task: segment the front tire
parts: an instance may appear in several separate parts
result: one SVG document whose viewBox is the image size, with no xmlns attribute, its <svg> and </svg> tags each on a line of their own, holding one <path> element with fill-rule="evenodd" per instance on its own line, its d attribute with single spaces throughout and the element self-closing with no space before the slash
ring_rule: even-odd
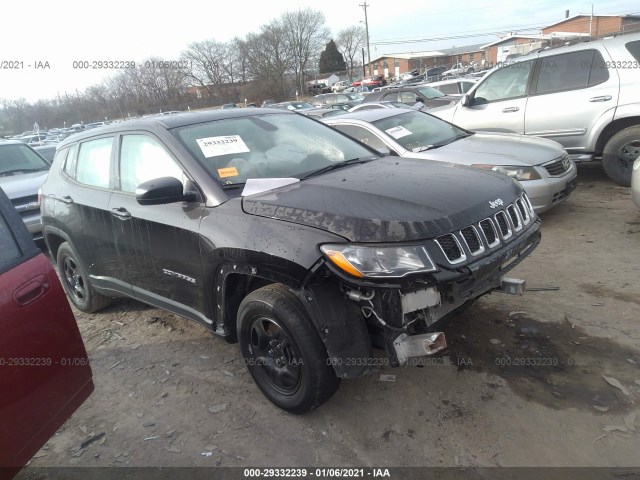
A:
<svg viewBox="0 0 640 480">
<path fill-rule="evenodd" d="M 304 307 L 296 296 L 283 285 L 273 284 L 261 288 L 250 293 L 240 304 L 237 320 L 237 328 L 239 344 L 249 370 L 255 382 L 266 397 L 277 406 L 292 413 L 302 413 L 310 411 L 327 401 L 336 391 L 340 382 L 328 361 L 327 352 Z"/>
<path fill-rule="evenodd" d="M 57 264 L 60 275 L 63 278 L 61 282 L 67 295 L 75 307 L 84 312 L 89 313 L 94 313 L 104 308 L 110 304 L 112 299 L 100 294 L 94 290 L 89 281 L 84 265 L 68 242 L 65 242 L 60 245 L 57 255 Z"/>
<path fill-rule="evenodd" d="M 603 167 L 607 175 L 615 182 L 622 186 L 629 187 L 631 186 L 632 169 L 634 161 L 640 154 L 640 126 L 635 126 L 624 129 L 610 138 L 605 147 L 602 156 L 602 161 Z"/>
</svg>

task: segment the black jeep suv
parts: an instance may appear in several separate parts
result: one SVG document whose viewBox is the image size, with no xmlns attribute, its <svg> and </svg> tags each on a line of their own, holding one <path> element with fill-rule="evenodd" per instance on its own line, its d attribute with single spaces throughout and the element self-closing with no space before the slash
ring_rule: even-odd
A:
<svg viewBox="0 0 640 480">
<path fill-rule="evenodd" d="M 198 321 L 229 342 L 239 342 L 248 367 L 259 388 L 275 404 L 294 413 L 308 411 L 330 398 L 342 378 L 358 378 L 372 367 L 372 345 L 385 348 L 391 365 L 398 366 L 412 358 L 434 353 L 447 346 L 442 332 L 434 332 L 437 321 L 456 313 L 478 297 L 493 290 L 522 287 L 502 277 L 536 247 L 540 237 L 539 221 L 520 185 L 505 175 L 451 164 L 385 156 L 315 120 L 292 112 L 270 109 L 232 109 L 135 120 L 74 135 L 61 143 L 42 191 L 42 219 L 46 243 L 59 268 L 68 297 L 81 311 L 94 312 L 106 306 L 114 296 L 128 296 Z"/>
</svg>

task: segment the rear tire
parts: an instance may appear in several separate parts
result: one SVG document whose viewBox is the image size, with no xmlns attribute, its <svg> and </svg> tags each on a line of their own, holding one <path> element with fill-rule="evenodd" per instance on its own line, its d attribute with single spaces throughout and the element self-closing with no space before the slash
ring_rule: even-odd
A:
<svg viewBox="0 0 640 480">
<path fill-rule="evenodd" d="M 610 179 L 622 186 L 631 187 L 631 177 L 634 160 L 640 156 L 640 126 L 634 126 L 625 129 L 617 133 L 611 137 L 605 146 L 602 156 L 602 162 L 604 170 Z"/>
<path fill-rule="evenodd" d="M 111 303 L 112 299 L 96 292 L 91 285 L 84 265 L 68 242 L 65 242 L 60 245 L 57 255 L 57 265 L 61 277 L 61 282 L 67 295 L 75 307 L 84 312 L 89 313 L 93 313 L 103 309 Z"/>
<path fill-rule="evenodd" d="M 238 341 L 248 369 L 257 385 L 266 397 L 277 406 L 292 413 L 302 413 L 310 411 L 327 401 L 336 391 L 340 382 L 328 360 L 327 352 L 315 328 L 304 307 L 295 295 L 283 285 L 273 284 L 261 288 L 250 293 L 240 304 L 237 319 Z"/>
</svg>

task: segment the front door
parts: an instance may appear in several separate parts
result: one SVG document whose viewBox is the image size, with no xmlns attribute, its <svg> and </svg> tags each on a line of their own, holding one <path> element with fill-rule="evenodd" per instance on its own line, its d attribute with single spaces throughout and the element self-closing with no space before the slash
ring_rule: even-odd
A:
<svg viewBox="0 0 640 480">
<path fill-rule="evenodd" d="M 136 297 L 193 319 L 210 323 L 204 316 L 205 303 L 199 240 L 199 227 L 204 208 L 201 202 L 187 203 L 183 202 L 163 205 L 139 205 L 135 197 L 135 190 L 140 183 L 160 177 L 174 177 L 180 179 L 186 189 L 190 182 L 176 158 L 159 139 L 147 133 L 142 132 L 138 134 L 128 134 L 120 136 L 119 160 L 118 164 L 119 186 L 110 198 L 109 206 L 115 245 L 124 269 L 125 277 L 131 286 Z"/>
<path fill-rule="evenodd" d="M 470 105 L 466 107 L 459 103 L 455 111 L 452 123 L 467 129 L 477 131 L 489 131 L 524 134 L 524 123 L 528 92 L 534 61 L 530 60 L 509 65 L 499 69 L 482 81 L 473 94 Z"/>
</svg>

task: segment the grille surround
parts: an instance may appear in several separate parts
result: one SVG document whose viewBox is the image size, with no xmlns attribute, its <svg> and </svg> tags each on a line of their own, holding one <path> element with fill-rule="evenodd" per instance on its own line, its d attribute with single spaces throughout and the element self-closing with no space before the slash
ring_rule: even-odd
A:
<svg viewBox="0 0 640 480">
<path fill-rule="evenodd" d="M 515 232 L 519 232 L 523 227 L 523 222 L 517 207 L 513 204 L 509 204 L 506 209 L 508 217 Z"/>
<path fill-rule="evenodd" d="M 523 198 L 518 198 L 514 203 L 516 206 L 521 215 L 521 217 L 524 223 L 524 225 L 528 225 L 529 224 L 531 220 L 531 216 L 528 209 L 528 205 L 527 207 Z"/>
<path fill-rule="evenodd" d="M 513 202 L 505 206 L 491 216 L 466 226 L 459 230 L 441 235 L 433 239 L 442 253 L 444 260 L 451 265 L 455 265 L 465 262 L 471 258 L 480 256 L 489 250 L 500 246 L 519 234 L 535 221 L 536 216 L 531 203 L 525 193 L 521 192 L 520 196 L 516 197 Z"/>
<path fill-rule="evenodd" d="M 482 230 L 484 238 L 488 247 L 493 248 L 500 244 L 500 239 L 499 234 L 493 221 L 491 218 L 487 218 L 479 222 L 480 229 Z M 493 237 L 493 241 L 490 240 L 483 225 L 489 225 L 492 232 Z"/>
<path fill-rule="evenodd" d="M 494 217 L 495 220 L 503 240 L 506 240 L 512 237 L 513 233 L 507 215 L 504 211 L 500 211 L 495 214 Z M 502 224 L 500 220 L 500 219 L 502 219 Z M 504 223 L 504 228 L 502 227 Z"/>
<path fill-rule="evenodd" d="M 442 235 L 436 238 L 436 242 L 445 257 L 450 263 L 454 265 L 466 261 L 466 256 L 465 252 L 456 236 L 453 233 Z M 460 255 L 457 258 L 451 251 L 452 255 L 449 255 L 447 252 L 451 247 L 447 245 L 443 245 L 446 239 L 452 239 Z"/>
<path fill-rule="evenodd" d="M 460 234 L 465 244 L 469 250 L 472 256 L 477 256 L 484 253 L 485 249 L 480 236 L 475 226 L 474 225 L 470 225 L 460 230 Z M 477 242 L 478 248 L 472 248 L 472 243 L 474 243 Z M 470 234 L 470 238 L 466 237 Z M 475 247 L 475 243 L 473 246 Z"/>
</svg>

